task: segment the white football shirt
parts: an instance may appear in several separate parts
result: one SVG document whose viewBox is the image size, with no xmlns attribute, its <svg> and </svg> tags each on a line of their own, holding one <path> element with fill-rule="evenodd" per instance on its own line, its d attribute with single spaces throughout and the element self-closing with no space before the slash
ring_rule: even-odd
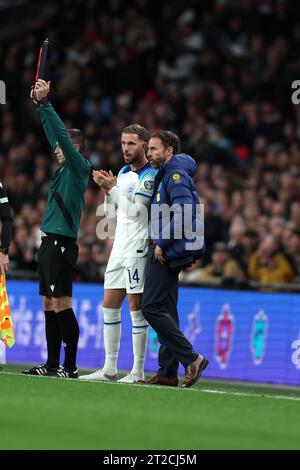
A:
<svg viewBox="0 0 300 470">
<path fill-rule="evenodd" d="M 129 258 L 142 257 L 147 254 L 148 247 L 147 243 L 148 235 L 148 212 L 154 187 L 154 181 L 157 171 L 148 162 L 144 167 L 136 171 L 132 171 L 129 165 L 122 168 L 118 175 L 117 184 L 105 198 L 106 214 L 108 205 L 113 206 L 116 210 L 117 222 L 114 242 L 110 258 Z"/>
</svg>

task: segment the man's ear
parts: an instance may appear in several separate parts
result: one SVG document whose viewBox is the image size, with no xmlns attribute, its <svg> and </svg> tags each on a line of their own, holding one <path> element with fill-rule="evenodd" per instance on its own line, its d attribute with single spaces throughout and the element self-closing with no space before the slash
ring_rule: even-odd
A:
<svg viewBox="0 0 300 470">
<path fill-rule="evenodd" d="M 74 148 L 80 153 L 80 148 L 79 144 L 74 144 Z"/>
<path fill-rule="evenodd" d="M 168 146 L 166 150 L 167 152 L 167 157 L 169 158 L 173 156 L 174 152 L 174 150 L 172 146 Z"/>
</svg>

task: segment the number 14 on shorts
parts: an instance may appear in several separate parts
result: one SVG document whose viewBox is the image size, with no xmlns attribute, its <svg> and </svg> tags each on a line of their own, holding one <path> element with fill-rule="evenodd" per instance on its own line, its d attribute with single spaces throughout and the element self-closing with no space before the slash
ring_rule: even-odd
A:
<svg viewBox="0 0 300 470">
<path fill-rule="evenodd" d="M 129 280 L 130 288 L 133 289 L 138 286 L 140 279 L 138 272 L 138 268 L 134 269 L 131 270 L 127 268 L 128 276 Z"/>
</svg>

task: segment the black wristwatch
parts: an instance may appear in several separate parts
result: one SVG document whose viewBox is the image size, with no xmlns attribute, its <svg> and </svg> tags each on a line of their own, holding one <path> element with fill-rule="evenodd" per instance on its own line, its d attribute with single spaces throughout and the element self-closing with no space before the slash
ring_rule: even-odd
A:
<svg viewBox="0 0 300 470">
<path fill-rule="evenodd" d="M 0 248 L 0 253 L 3 253 L 4 255 L 8 255 L 9 251 L 8 247 L 4 247 L 6 248 Z"/>
</svg>

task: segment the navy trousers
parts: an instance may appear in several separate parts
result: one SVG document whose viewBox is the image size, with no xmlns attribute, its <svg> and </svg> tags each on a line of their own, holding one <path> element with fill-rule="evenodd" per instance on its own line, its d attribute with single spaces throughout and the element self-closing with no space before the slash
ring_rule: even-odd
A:
<svg viewBox="0 0 300 470">
<path fill-rule="evenodd" d="M 158 360 L 159 366 L 158 374 L 163 376 L 170 377 L 177 376 L 179 361 L 185 368 L 198 357 L 191 344 L 179 329 L 179 321 L 177 308 L 178 294 L 178 277 L 180 269 L 170 269 L 166 262 L 163 266 L 154 257 L 155 245 L 150 245 L 145 270 L 145 283 L 142 301 L 142 312 L 145 318 L 157 334 L 160 345 Z"/>
</svg>

